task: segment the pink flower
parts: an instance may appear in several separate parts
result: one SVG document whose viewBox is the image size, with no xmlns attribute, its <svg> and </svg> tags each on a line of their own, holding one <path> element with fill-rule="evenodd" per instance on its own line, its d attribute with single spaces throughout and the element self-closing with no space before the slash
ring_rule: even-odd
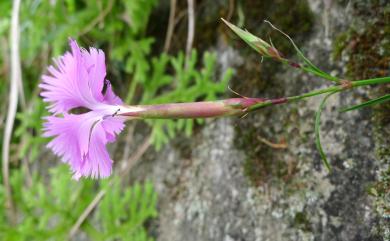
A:
<svg viewBox="0 0 390 241">
<path fill-rule="evenodd" d="M 67 52 L 56 60 L 56 67 L 50 66 L 48 70 L 49 74 L 42 76 L 42 82 L 39 86 L 42 90 L 41 95 L 45 102 L 50 103 L 48 110 L 54 115 L 45 117 L 44 130 L 44 137 L 54 137 L 47 146 L 57 155 L 62 157 L 62 161 L 69 164 L 72 170 L 74 179 L 78 179 L 82 176 L 96 178 L 108 177 L 111 173 L 113 161 L 110 157 L 105 144 L 115 141 L 116 137 L 123 129 L 125 118 L 117 115 L 122 103 L 121 99 L 113 93 L 110 83 L 106 78 L 105 56 L 103 51 L 92 48 L 88 50 L 80 49 L 75 40 L 70 40 L 71 53 Z M 71 114 L 71 110 L 81 107 L 89 111 L 82 114 Z"/>
</svg>

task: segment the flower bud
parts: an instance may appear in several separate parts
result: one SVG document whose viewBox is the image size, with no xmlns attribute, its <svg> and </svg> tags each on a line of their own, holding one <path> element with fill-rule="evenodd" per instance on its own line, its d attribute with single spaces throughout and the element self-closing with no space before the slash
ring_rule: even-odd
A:
<svg viewBox="0 0 390 241">
<path fill-rule="evenodd" d="M 263 56 L 273 58 L 277 60 L 283 60 L 282 54 L 274 47 L 270 44 L 247 31 L 245 31 L 239 28 L 233 24 L 223 19 L 221 20 L 231 29 L 242 39 L 251 47 Z"/>
</svg>

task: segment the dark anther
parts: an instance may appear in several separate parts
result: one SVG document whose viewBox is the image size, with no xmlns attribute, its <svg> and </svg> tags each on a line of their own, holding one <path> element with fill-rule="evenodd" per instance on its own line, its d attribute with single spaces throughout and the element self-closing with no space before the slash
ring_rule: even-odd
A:
<svg viewBox="0 0 390 241">
<path fill-rule="evenodd" d="M 120 110 L 120 108 L 117 108 L 119 109 L 115 111 L 112 115 L 112 117 L 115 117 L 118 113 Z"/>
<path fill-rule="evenodd" d="M 109 84 L 110 84 L 108 80 L 104 80 L 102 91 L 101 90 L 102 95 L 105 95 Z"/>
</svg>

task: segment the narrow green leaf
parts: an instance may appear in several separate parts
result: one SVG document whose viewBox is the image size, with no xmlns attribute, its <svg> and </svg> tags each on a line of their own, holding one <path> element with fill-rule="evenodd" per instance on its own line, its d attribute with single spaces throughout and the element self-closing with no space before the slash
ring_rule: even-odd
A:
<svg viewBox="0 0 390 241">
<path fill-rule="evenodd" d="M 318 150 L 320 154 L 322 160 L 325 166 L 328 170 L 329 172 L 331 171 L 331 167 L 324 152 L 321 144 L 320 135 L 321 115 L 322 111 L 324 110 L 327 99 L 336 92 L 332 92 L 325 96 L 320 105 L 316 113 L 315 126 L 315 143 Z"/>
<path fill-rule="evenodd" d="M 307 58 L 305 56 L 301 50 L 298 47 L 290 36 L 281 30 L 276 27 L 270 22 L 266 20 L 264 22 L 268 23 L 271 27 L 279 32 L 287 38 L 291 43 L 295 49 L 297 53 L 299 58 L 309 67 L 305 70 L 308 71 L 323 78 L 327 79 L 332 81 L 339 82 L 339 79 L 323 71 L 316 66 Z"/>
<path fill-rule="evenodd" d="M 370 106 L 377 104 L 381 104 L 385 102 L 390 101 L 390 94 L 388 94 L 381 97 L 374 99 L 368 101 L 363 103 L 346 108 L 345 108 L 339 111 L 342 112 L 346 112 L 362 108 Z"/>
</svg>

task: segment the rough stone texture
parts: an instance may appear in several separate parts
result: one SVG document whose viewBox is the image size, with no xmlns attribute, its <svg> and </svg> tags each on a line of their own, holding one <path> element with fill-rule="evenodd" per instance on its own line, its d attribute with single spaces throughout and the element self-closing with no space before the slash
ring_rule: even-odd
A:
<svg viewBox="0 0 390 241">
<path fill-rule="evenodd" d="M 192 139 L 179 137 L 158 154 L 149 154 L 134 171 L 138 175 L 153 180 L 160 197 L 159 205 L 160 215 L 154 222 L 157 240 L 164 241 L 221 240 L 225 241 L 282 240 L 389 240 L 389 216 L 377 214 L 376 198 L 369 195 L 369 188 L 384 176 L 378 170 L 388 170 L 388 154 L 377 156 L 376 151 L 379 147 L 388 148 L 389 125 L 375 126 L 370 109 L 343 113 L 337 111 L 340 107 L 358 103 L 361 97 L 368 97 L 367 88 L 343 93 L 330 97 L 322 117 L 322 143 L 334 170 L 329 174 L 322 164 L 314 143 L 314 114 L 322 98 L 316 97 L 305 101 L 265 109 L 241 119 L 233 118 L 207 121 L 203 128 L 197 129 Z M 311 34 L 306 36 L 301 46 L 309 58 L 326 71 L 335 70 L 331 73 L 343 77 L 348 69 L 344 67 L 349 57 L 345 55 L 338 63 L 334 63 L 331 57 L 334 39 L 343 31 L 347 31 L 352 23 L 363 26 L 365 15 L 355 11 L 351 3 L 311 0 L 308 4 L 316 17 Z M 304 74 L 291 68 L 278 66 L 278 72 L 272 74 L 272 83 L 262 83 L 260 74 L 254 84 L 242 88 L 246 93 L 270 97 L 285 95 L 293 95 L 329 85 L 326 81 Z M 251 71 L 255 58 L 244 58 L 242 53 L 226 45 L 225 40 L 219 39 L 217 49 L 221 67 L 233 66 L 242 71 Z M 287 149 L 274 149 L 260 140 L 276 141 L 286 139 L 288 145 Z M 233 85 L 247 80 L 241 75 L 235 78 Z"/>
</svg>

